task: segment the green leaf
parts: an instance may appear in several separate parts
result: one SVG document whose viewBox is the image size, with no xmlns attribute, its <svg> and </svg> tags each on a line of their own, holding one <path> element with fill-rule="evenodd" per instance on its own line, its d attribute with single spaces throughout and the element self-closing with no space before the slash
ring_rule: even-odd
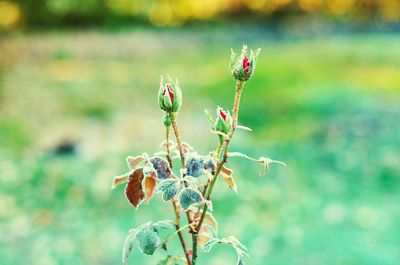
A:
<svg viewBox="0 0 400 265">
<path fill-rule="evenodd" d="M 126 265 L 129 257 L 132 252 L 133 248 L 135 245 L 136 239 L 137 229 L 131 229 L 125 241 L 123 249 L 122 257 L 122 261 L 124 265 Z"/>
<path fill-rule="evenodd" d="M 181 206 L 184 210 L 188 210 L 189 207 L 194 204 L 199 203 L 203 201 L 203 198 L 200 192 L 196 190 L 190 188 L 186 188 L 180 193 L 179 197 L 179 201 Z"/>
<path fill-rule="evenodd" d="M 213 238 L 215 239 L 212 239 L 205 244 L 202 250 L 205 252 L 210 252 L 210 251 L 215 244 L 219 243 L 219 239 Z"/>
<path fill-rule="evenodd" d="M 148 228 L 138 231 L 136 237 L 136 242 L 138 246 L 138 249 L 143 253 L 148 255 L 152 255 L 160 244 L 160 239 L 158 233 L 152 229 Z"/>
<path fill-rule="evenodd" d="M 161 261 L 156 264 L 158 265 L 173 265 L 186 264 L 185 259 L 181 257 L 177 256 L 167 256 L 166 259 L 162 260 Z"/>
<path fill-rule="evenodd" d="M 158 221 L 152 224 L 152 228 L 157 229 L 155 230 L 164 229 L 174 229 L 175 227 L 174 222 L 170 220 L 161 220 L 163 221 Z"/>
<path fill-rule="evenodd" d="M 158 186 L 158 192 L 161 192 L 164 201 L 168 201 L 172 199 L 178 192 L 180 185 L 178 184 L 180 184 L 178 179 L 168 179 L 160 182 Z"/>
</svg>

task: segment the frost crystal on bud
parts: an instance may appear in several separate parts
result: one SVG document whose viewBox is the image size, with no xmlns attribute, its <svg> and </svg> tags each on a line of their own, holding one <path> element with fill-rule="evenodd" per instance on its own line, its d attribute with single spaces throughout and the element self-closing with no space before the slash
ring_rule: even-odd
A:
<svg viewBox="0 0 400 265">
<path fill-rule="evenodd" d="M 157 178 L 160 179 L 166 179 L 171 177 L 171 171 L 168 165 L 168 162 L 165 160 L 159 157 L 155 157 L 150 160 L 150 161 L 153 165 L 153 166 L 157 173 Z"/>
<path fill-rule="evenodd" d="M 222 108 L 218 107 L 217 110 L 217 116 L 214 127 L 215 130 L 221 132 L 225 134 L 229 134 L 230 130 L 231 130 L 232 118 L 229 112 L 230 111 L 224 111 Z"/>
<path fill-rule="evenodd" d="M 251 50 L 250 51 L 250 55 L 249 53 L 246 45 L 243 45 L 243 47 L 240 55 L 238 56 L 232 51 L 231 55 L 230 70 L 235 79 L 241 81 L 245 81 L 249 80 L 252 76 L 256 65 L 256 61 L 260 51 L 260 49 L 256 49 L 255 51 Z"/>
<path fill-rule="evenodd" d="M 188 176 L 191 176 L 196 178 L 202 176 L 204 173 L 204 161 L 202 158 L 198 157 L 193 157 L 187 160 L 186 166 L 187 172 L 186 172 Z"/>
<path fill-rule="evenodd" d="M 158 97 L 159 105 L 161 109 L 167 112 L 178 112 L 182 105 L 182 95 L 181 90 L 178 84 L 178 81 L 174 82 L 169 78 L 168 82 L 164 82 L 164 80 L 162 76 L 161 75 L 159 94 L 158 92 Z"/>
</svg>

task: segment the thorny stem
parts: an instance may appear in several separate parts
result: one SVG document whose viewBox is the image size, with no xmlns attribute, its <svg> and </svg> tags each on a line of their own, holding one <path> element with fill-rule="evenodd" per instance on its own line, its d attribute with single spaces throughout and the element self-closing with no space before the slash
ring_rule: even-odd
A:
<svg viewBox="0 0 400 265">
<path fill-rule="evenodd" d="M 190 258 L 182 232 L 182 228 L 180 226 L 180 215 L 175 199 L 173 199 L 172 202 L 173 207 L 176 218 L 175 219 L 175 223 L 176 233 L 178 234 L 186 259 L 188 265 L 192 265 L 191 262 Z M 169 139 L 169 135 L 170 127 L 166 125 L 166 148 L 167 154 L 166 156 L 168 161 L 171 168 L 172 170 L 173 166 L 172 159 L 171 160 L 170 152 Z"/>
<path fill-rule="evenodd" d="M 223 156 L 221 160 L 218 164 L 216 171 L 211 181 L 208 189 L 205 196 L 205 200 L 208 201 L 210 200 L 213 189 L 217 179 L 223 167 L 227 160 L 228 156 L 228 152 L 230 143 L 237 125 L 238 116 L 239 112 L 240 100 L 244 85 L 244 82 L 240 81 L 236 81 L 236 87 L 232 119 L 232 126 L 231 131 L 229 135 L 229 138 L 225 140 L 224 147 L 224 152 Z M 197 239 L 197 235 L 200 230 L 206 214 L 208 207 L 206 203 L 204 203 L 200 219 L 196 228 L 195 236 Z M 192 265 L 196 265 L 197 255 L 197 240 L 193 242 Z"/>
</svg>

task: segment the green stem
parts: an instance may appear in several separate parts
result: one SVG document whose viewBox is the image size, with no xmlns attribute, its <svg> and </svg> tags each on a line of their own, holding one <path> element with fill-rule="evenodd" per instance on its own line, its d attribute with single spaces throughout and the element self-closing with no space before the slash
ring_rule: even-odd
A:
<svg viewBox="0 0 400 265">
<path fill-rule="evenodd" d="M 176 233 L 178 234 L 179 238 L 185 257 L 186 257 L 187 265 L 192 265 L 189 254 L 187 250 L 186 243 L 183 236 L 182 232 L 182 228 L 180 226 L 180 214 L 175 200 L 173 198 L 172 203 L 175 215 L 175 223 Z M 166 125 L 166 148 L 167 154 L 166 156 L 172 170 L 173 166 L 172 160 L 170 154 L 169 137 L 170 127 Z"/>
<path fill-rule="evenodd" d="M 181 168 L 184 169 L 185 167 L 185 158 L 184 156 L 182 142 L 178 126 L 177 127 L 176 116 L 176 112 L 171 112 L 173 113 L 169 113 L 171 119 L 172 125 L 177 142 L 179 152 L 181 161 Z M 197 234 L 196 232 L 191 225 L 189 225 L 189 229 L 192 235 L 192 247 L 193 249 L 196 244 L 197 246 Z M 189 211 L 186 211 L 187 221 L 188 219 L 188 225 L 193 223 L 193 221 L 190 215 Z M 193 265 L 193 255 L 192 258 L 192 264 L 190 265 Z M 187 186 L 186 182 L 184 186 Z"/>
<path fill-rule="evenodd" d="M 205 196 L 205 200 L 208 201 L 210 200 L 213 189 L 217 179 L 223 167 L 227 160 L 228 156 L 229 146 L 231 142 L 235 129 L 236 129 L 239 112 L 240 101 L 245 82 L 240 81 L 236 81 L 236 87 L 232 119 L 232 126 L 231 131 L 229 135 L 229 138 L 225 140 L 224 149 L 225 147 L 223 156 L 221 160 L 218 164 L 216 171 L 211 181 L 208 189 Z M 197 238 L 197 234 L 198 234 L 204 221 L 205 217 L 208 207 L 206 202 L 203 207 L 202 213 L 195 232 Z M 192 265 L 195 265 L 197 260 L 197 241 L 193 242 Z"/>
</svg>

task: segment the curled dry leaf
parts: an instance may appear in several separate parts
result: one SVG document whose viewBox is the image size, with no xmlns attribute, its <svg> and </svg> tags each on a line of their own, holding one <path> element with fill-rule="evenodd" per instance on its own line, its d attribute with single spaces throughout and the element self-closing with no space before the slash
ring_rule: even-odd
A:
<svg viewBox="0 0 400 265">
<path fill-rule="evenodd" d="M 122 184 L 126 183 L 128 180 L 128 176 L 129 174 L 128 173 L 120 176 L 118 176 L 114 177 L 113 180 L 111 188 L 113 189 Z"/>
<path fill-rule="evenodd" d="M 141 155 L 139 156 L 134 157 L 132 156 L 128 156 L 126 160 L 127 160 L 127 163 L 131 170 L 136 170 L 139 164 L 146 160 L 146 159 L 145 155 Z"/>
<path fill-rule="evenodd" d="M 125 193 L 128 200 L 132 205 L 136 208 L 141 204 L 145 196 L 145 193 L 142 188 L 142 182 L 144 178 L 143 169 L 144 168 L 139 168 L 134 171 L 129 175 L 128 182 L 125 189 Z"/>
<path fill-rule="evenodd" d="M 237 186 L 234 180 L 232 175 L 233 171 L 229 169 L 224 166 L 223 166 L 221 170 L 221 176 L 223 179 L 229 186 L 233 191 L 237 192 Z"/>
<path fill-rule="evenodd" d="M 286 165 L 285 163 L 281 161 L 275 160 L 269 159 L 271 158 L 260 157 L 258 161 L 258 162 L 264 166 L 264 171 L 259 175 L 264 175 L 268 173 L 269 169 L 269 164 L 274 163 L 279 164 L 283 166 L 287 166 Z"/>
</svg>

